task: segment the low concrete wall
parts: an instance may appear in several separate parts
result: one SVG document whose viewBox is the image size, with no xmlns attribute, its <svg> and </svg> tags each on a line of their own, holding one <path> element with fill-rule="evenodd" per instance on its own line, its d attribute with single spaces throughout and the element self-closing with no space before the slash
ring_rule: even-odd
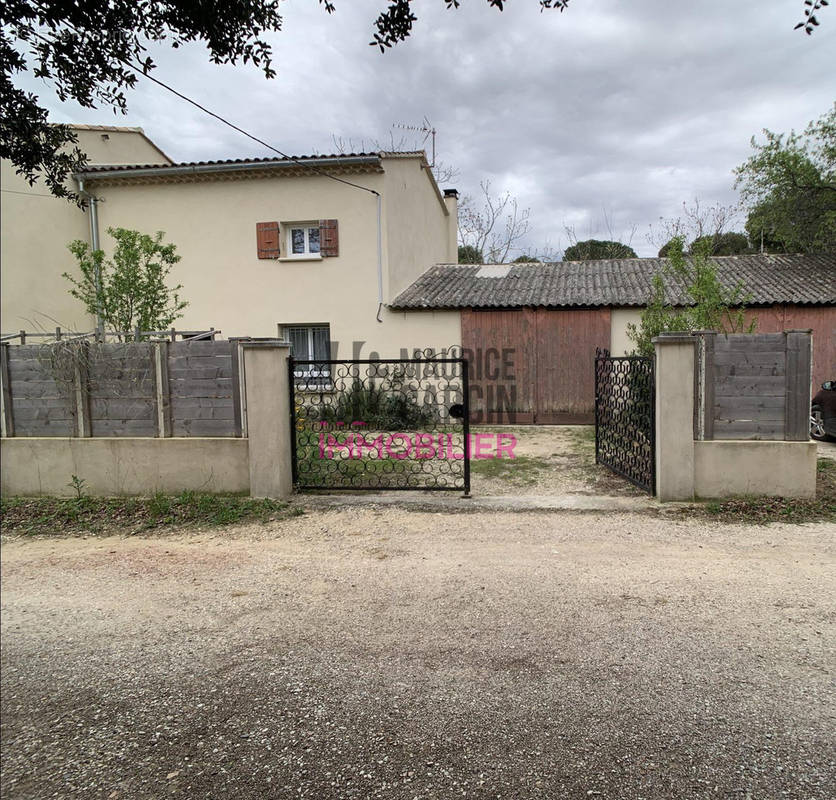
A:
<svg viewBox="0 0 836 800">
<path fill-rule="evenodd" d="M 761 495 L 810 498 L 815 496 L 816 484 L 817 447 L 815 442 L 765 441 L 699 441 L 695 442 L 694 489 L 696 496 L 704 498 L 716 498 L 734 495 Z"/>
<path fill-rule="evenodd" d="M 157 492 L 172 494 L 188 490 L 211 492 L 249 492 L 249 440 L 229 438 L 27 438 L 0 439 L 0 485 L 3 495 L 43 495 L 72 496 L 75 492 L 69 484 L 73 475 L 83 478 L 87 494 L 103 496 L 126 495 L 148 495 Z"/>
</svg>

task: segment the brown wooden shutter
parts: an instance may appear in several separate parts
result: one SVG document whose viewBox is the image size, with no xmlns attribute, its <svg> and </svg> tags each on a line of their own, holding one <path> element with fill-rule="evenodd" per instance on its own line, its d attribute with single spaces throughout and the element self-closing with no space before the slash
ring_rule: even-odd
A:
<svg viewBox="0 0 836 800">
<path fill-rule="evenodd" d="M 279 222 L 260 222 L 256 224 L 257 232 L 257 250 L 259 259 L 277 259 L 280 255 L 280 239 Z"/>
<path fill-rule="evenodd" d="M 339 256 L 339 245 L 338 222 L 335 218 L 330 220 L 320 220 L 320 239 L 321 255 L 327 257 Z"/>
</svg>

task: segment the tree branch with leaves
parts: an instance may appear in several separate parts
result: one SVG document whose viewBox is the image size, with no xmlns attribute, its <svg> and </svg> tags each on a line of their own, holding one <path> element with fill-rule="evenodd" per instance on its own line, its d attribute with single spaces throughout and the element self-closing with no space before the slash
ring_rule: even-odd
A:
<svg viewBox="0 0 836 800">
<path fill-rule="evenodd" d="M 730 288 L 721 283 L 711 259 L 711 243 L 705 239 L 697 245 L 690 256 L 685 255 L 683 237 L 675 237 L 670 244 L 669 261 L 667 267 L 653 276 L 649 303 L 642 312 L 639 325 L 628 323 L 628 336 L 635 344 L 638 355 L 650 356 L 654 354 L 653 338 L 664 332 L 706 330 L 730 333 L 754 332 L 757 321 L 746 322 L 746 303 L 751 299 L 741 282 Z M 672 289 L 678 286 L 684 290 L 685 300 L 680 306 L 671 302 Z"/>
<path fill-rule="evenodd" d="M 167 282 L 172 269 L 181 259 L 174 244 L 163 244 L 164 232 L 157 232 L 154 236 L 121 228 L 108 228 L 108 234 L 116 241 L 112 258 L 108 259 L 103 250 L 93 250 L 85 241 L 75 240 L 67 246 L 76 259 L 80 277 L 66 273 L 62 274 L 72 285 L 70 294 L 83 303 L 88 313 L 100 320 L 108 328 L 124 334 L 135 330 L 150 331 L 168 329 L 189 304 L 178 296 L 183 285 L 168 286 Z"/>
</svg>

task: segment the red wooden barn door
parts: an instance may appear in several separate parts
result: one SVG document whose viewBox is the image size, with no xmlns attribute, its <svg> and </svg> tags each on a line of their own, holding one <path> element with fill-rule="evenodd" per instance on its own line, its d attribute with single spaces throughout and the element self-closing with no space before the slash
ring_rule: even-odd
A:
<svg viewBox="0 0 836 800">
<path fill-rule="evenodd" d="M 596 347 L 610 347 L 610 309 L 581 310 L 526 309 L 500 311 L 463 310 L 461 317 L 463 349 L 470 360 L 471 421 L 475 423 L 555 424 L 588 423 L 594 421 L 594 356 Z"/>
<path fill-rule="evenodd" d="M 536 422 L 540 424 L 588 424 L 594 422 L 594 360 L 596 348 L 610 348 L 611 311 L 606 308 L 589 310 L 561 309 L 537 309 Z"/>
<path fill-rule="evenodd" d="M 466 309 L 461 312 L 462 344 L 466 356 L 470 361 L 471 421 L 475 423 L 504 423 L 531 424 L 534 420 L 536 353 L 535 349 L 536 329 L 536 313 L 532 308 L 506 311 L 485 311 Z"/>
</svg>

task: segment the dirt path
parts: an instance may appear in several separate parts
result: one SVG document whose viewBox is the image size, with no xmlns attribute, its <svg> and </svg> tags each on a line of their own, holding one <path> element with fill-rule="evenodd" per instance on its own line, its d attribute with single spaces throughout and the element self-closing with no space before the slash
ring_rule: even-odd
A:
<svg viewBox="0 0 836 800">
<path fill-rule="evenodd" d="M 161 798 L 569 798 L 826 797 L 836 780 L 832 749 L 834 718 L 834 530 L 826 525 L 755 527 L 697 525 L 628 514 L 444 514 L 367 509 L 313 512 L 269 526 L 156 538 L 50 539 L 6 542 L 2 551 L 2 716 L 4 797 Z"/>
<path fill-rule="evenodd" d="M 595 464 L 595 440 L 593 426 L 494 426 L 474 428 L 474 434 L 486 432 L 514 437 L 514 458 L 473 458 L 471 462 L 473 492 L 480 495 L 564 495 L 568 494 L 641 496 L 641 491 L 609 470 Z M 497 450 L 495 445 L 484 452 L 493 453 Z"/>
</svg>

